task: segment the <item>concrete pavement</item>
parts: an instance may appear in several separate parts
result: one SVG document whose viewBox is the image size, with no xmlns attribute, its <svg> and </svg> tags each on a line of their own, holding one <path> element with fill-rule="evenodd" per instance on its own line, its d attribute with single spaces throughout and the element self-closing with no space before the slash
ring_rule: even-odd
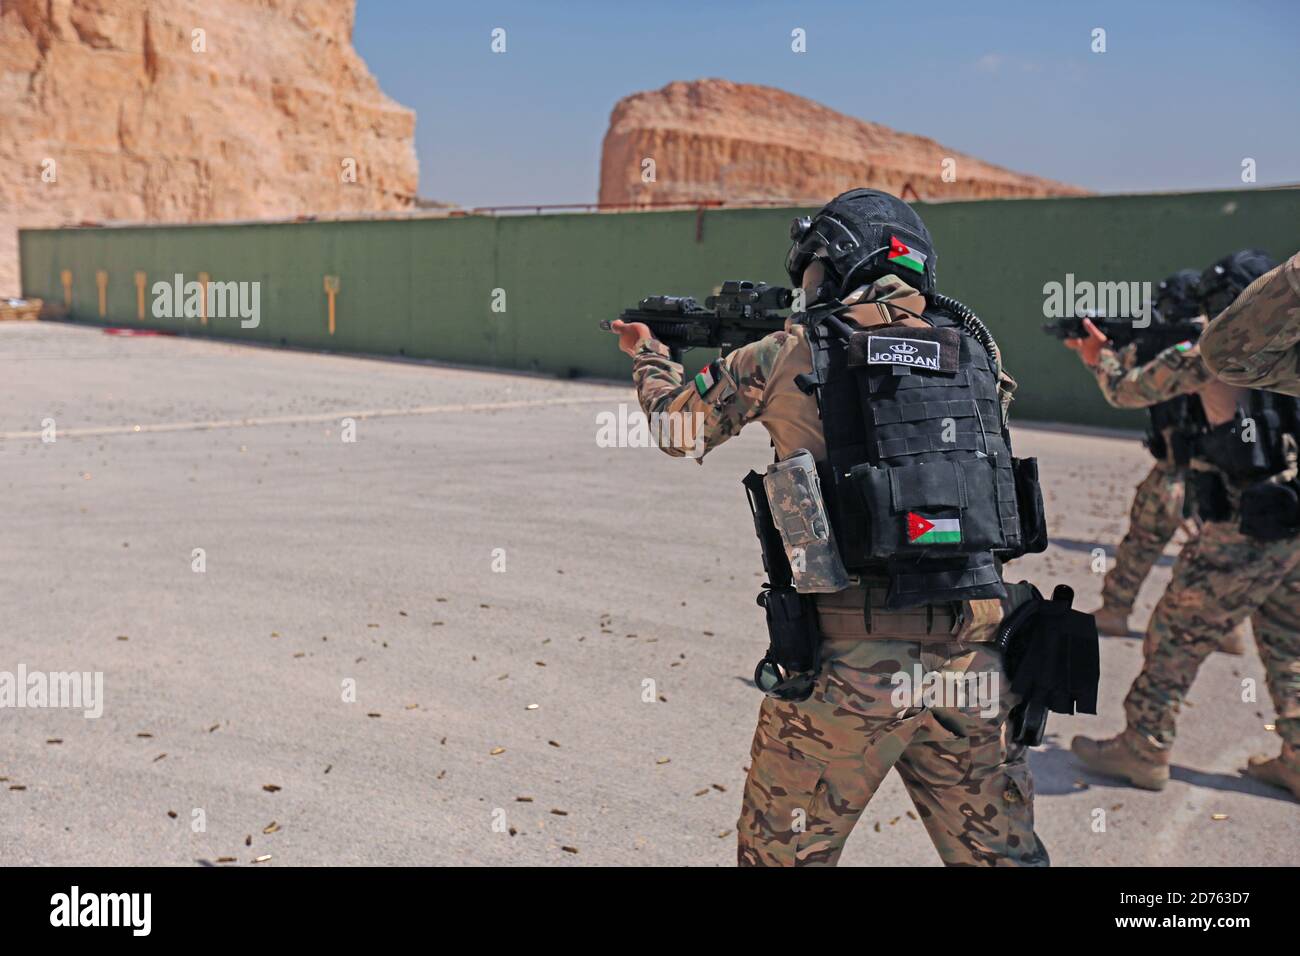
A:
<svg viewBox="0 0 1300 956">
<path fill-rule="evenodd" d="M 164 337 L 115 337 L 95 329 L 45 323 L 0 326 L 0 575 L 5 587 L 0 670 L 103 672 L 103 716 L 91 720 L 66 707 L 0 710 L 0 864 L 252 864 L 495 864 L 732 864 L 742 779 L 759 696 L 748 680 L 766 639 L 754 596 L 761 568 L 739 477 L 771 459 L 765 435 L 756 427 L 695 465 L 646 449 L 598 448 L 596 414 L 634 401 L 631 388 Z M 1140 663 L 1140 639 L 1104 639 L 1100 716 L 1051 719 L 1048 745 L 1032 753 L 1040 831 L 1057 865 L 1294 864 L 1298 815 L 1290 798 L 1238 775 L 1249 753 L 1278 749 L 1258 655 L 1210 658 L 1183 713 L 1172 784 L 1160 794 L 1133 791 L 1083 772 L 1066 749 L 1073 733 L 1113 734 L 1122 726 L 1120 702 Z M 1100 594 L 1091 549 L 1113 546 L 1124 530 L 1132 489 L 1150 462 L 1136 441 L 1024 427 L 1013 430 L 1018 453 L 1040 457 L 1054 542 L 1048 553 L 1012 564 L 1012 577 L 1071 584 L 1088 610 Z M 844 865 L 938 864 L 896 776 L 870 804 L 844 856 Z M 1168 559 L 1142 594 L 1142 621 L 1168 576 Z M 1258 686 L 1258 702 L 1242 702 L 1244 679 Z M 342 441 L 345 417 L 355 420 L 355 442 Z M 1093 831 L 1096 809 L 1106 811 L 1106 832 Z"/>
</svg>

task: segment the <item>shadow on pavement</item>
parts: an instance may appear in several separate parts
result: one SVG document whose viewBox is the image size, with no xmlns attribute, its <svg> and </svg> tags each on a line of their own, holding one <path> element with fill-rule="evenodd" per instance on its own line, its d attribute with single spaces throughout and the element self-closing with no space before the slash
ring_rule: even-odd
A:
<svg viewBox="0 0 1300 956">
<path fill-rule="evenodd" d="M 1100 546 L 1097 542 L 1058 537 L 1053 536 L 1050 540 L 1050 544 L 1068 551 L 1091 552 Z M 1157 560 L 1156 565 L 1160 567 L 1173 567 L 1176 555 L 1162 554 Z M 1108 559 L 1113 560 L 1115 548 L 1111 546 L 1103 546 Z"/>
<path fill-rule="evenodd" d="M 1130 787 L 1118 779 L 1093 772 L 1084 766 L 1068 749 L 1060 747 L 1049 734 L 1046 747 L 1029 752 L 1029 765 L 1034 777 L 1035 792 L 1037 796 L 1057 796 L 1072 793 L 1093 786 L 1120 788 L 1139 794 L 1152 792 Z M 1171 779 L 1193 786 L 1225 792 L 1239 793 L 1287 802 L 1293 802 L 1291 795 L 1284 790 L 1266 785 L 1243 775 L 1207 772 L 1174 764 L 1171 768 Z M 1084 787 L 1076 786 L 1076 782 L 1083 783 Z"/>
<path fill-rule="evenodd" d="M 1223 774 L 1200 771 L 1192 768 L 1175 765 L 1171 767 L 1171 778 L 1196 786 L 1227 792 L 1235 792 L 1287 802 L 1295 802 L 1287 791 L 1261 783 L 1243 775 Z"/>
</svg>

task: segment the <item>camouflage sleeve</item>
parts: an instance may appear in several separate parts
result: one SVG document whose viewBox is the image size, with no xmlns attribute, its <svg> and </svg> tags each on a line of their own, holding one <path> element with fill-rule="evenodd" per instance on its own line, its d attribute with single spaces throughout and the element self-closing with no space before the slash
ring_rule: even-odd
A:
<svg viewBox="0 0 1300 956">
<path fill-rule="evenodd" d="M 1018 383 L 1003 367 L 999 372 L 998 387 L 1003 425 L 1007 423 L 1011 406 L 1014 399 L 1014 394 L 1018 387 Z"/>
<path fill-rule="evenodd" d="M 1206 366 L 1195 343 L 1183 342 L 1166 349 L 1146 364 L 1126 369 L 1119 352 L 1103 347 L 1097 364 L 1093 370 L 1106 401 L 1115 408 L 1144 408 L 1196 390 L 1214 379 Z"/>
<path fill-rule="evenodd" d="M 776 360 L 790 336 L 783 330 L 735 350 L 705 366 L 699 373 L 688 378 L 680 364 L 670 360 L 668 347 L 653 339 L 642 339 L 633 358 L 633 378 L 641 408 L 650 420 L 660 448 L 671 456 L 699 458 L 739 432 L 744 425 L 760 416 L 765 388 Z"/>
<path fill-rule="evenodd" d="M 1205 364 L 1225 382 L 1239 386 L 1270 389 L 1300 396 L 1300 252 L 1289 260 L 1256 280 L 1242 292 L 1232 304 L 1210 323 L 1200 340 Z"/>
</svg>

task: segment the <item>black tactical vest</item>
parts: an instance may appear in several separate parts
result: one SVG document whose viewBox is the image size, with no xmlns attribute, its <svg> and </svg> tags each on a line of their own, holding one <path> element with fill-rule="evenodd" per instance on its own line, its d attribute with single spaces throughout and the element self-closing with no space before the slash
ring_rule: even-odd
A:
<svg viewBox="0 0 1300 956">
<path fill-rule="evenodd" d="M 1233 419 L 1217 426 L 1205 428 L 1192 443 L 1194 456 L 1214 466 L 1234 483 L 1241 484 L 1265 479 L 1285 471 L 1288 466 L 1286 436 L 1300 436 L 1300 403 L 1295 397 L 1253 388 L 1248 394 L 1245 411 L 1239 407 Z"/>
<path fill-rule="evenodd" d="M 1180 468 L 1186 467 L 1190 459 L 1190 447 L 1193 437 L 1204 429 L 1205 421 L 1199 397 L 1192 395 L 1180 395 L 1170 400 L 1148 407 L 1149 423 L 1144 442 L 1145 446 L 1157 460 L 1166 461 L 1172 457 L 1173 464 Z M 1164 339 L 1138 338 L 1135 350 L 1135 365 L 1142 366 L 1153 360 L 1167 345 Z"/>
<path fill-rule="evenodd" d="M 1205 420 L 1199 397 L 1195 395 L 1181 395 L 1176 398 L 1148 407 L 1149 423 L 1143 444 L 1157 460 L 1166 461 L 1171 460 L 1176 467 L 1185 468 L 1189 463 L 1193 439 L 1205 428 Z"/>
<path fill-rule="evenodd" d="M 1013 460 L 1009 436 L 1003 424 L 996 365 L 986 346 L 949 313 L 933 307 L 924 314 L 933 327 L 884 326 L 860 331 L 833 320 L 808 324 L 828 459 L 818 465 L 840 557 L 851 572 L 889 577 L 888 608 L 903 608 L 950 601 L 1005 597 L 999 560 L 1047 547 L 1035 460 Z M 1022 511 L 1029 512 L 1028 528 L 1022 529 Z"/>
</svg>

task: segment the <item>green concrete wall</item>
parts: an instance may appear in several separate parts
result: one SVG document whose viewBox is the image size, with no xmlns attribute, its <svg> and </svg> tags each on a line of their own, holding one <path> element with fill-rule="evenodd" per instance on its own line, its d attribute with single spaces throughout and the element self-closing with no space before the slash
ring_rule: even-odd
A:
<svg viewBox="0 0 1300 956">
<path fill-rule="evenodd" d="M 723 278 L 752 278 L 787 284 L 782 267 L 792 209 L 721 210 L 303 223 L 23 230 L 19 238 L 24 294 L 62 302 L 61 270 L 73 272 L 73 321 L 132 325 L 302 347 L 417 357 L 554 374 L 624 377 L 631 366 L 595 324 L 650 293 L 705 295 Z M 1020 386 L 1016 417 L 1121 427 L 1137 425 L 1139 416 L 1109 410 L 1074 357 L 1041 333 L 1045 283 L 1072 273 L 1082 281 L 1155 281 L 1182 266 L 1200 267 L 1236 248 L 1259 245 L 1281 259 L 1300 247 L 1300 190 L 1245 190 L 1228 192 L 1065 199 L 958 202 L 918 206 L 939 248 L 938 288 L 970 305 L 991 327 Z M 261 282 L 261 326 L 245 330 L 236 318 L 153 319 L 151 285 L 179 273 L 191 281 L 204 271 L 215 281 Z M 323 276 L 339 275 L 335 335 L 329 335 Z M 146 321 L 139 323 L 133 274 L 146 272 Z M 105 318 L 98 316 L 97 269 L 109 273 Z M 505 290 L 505 312 L 491 309 L 496 289 Z M 691 366 L 708 360 L 701 354 L 688 356 Z"/>
</svg>

